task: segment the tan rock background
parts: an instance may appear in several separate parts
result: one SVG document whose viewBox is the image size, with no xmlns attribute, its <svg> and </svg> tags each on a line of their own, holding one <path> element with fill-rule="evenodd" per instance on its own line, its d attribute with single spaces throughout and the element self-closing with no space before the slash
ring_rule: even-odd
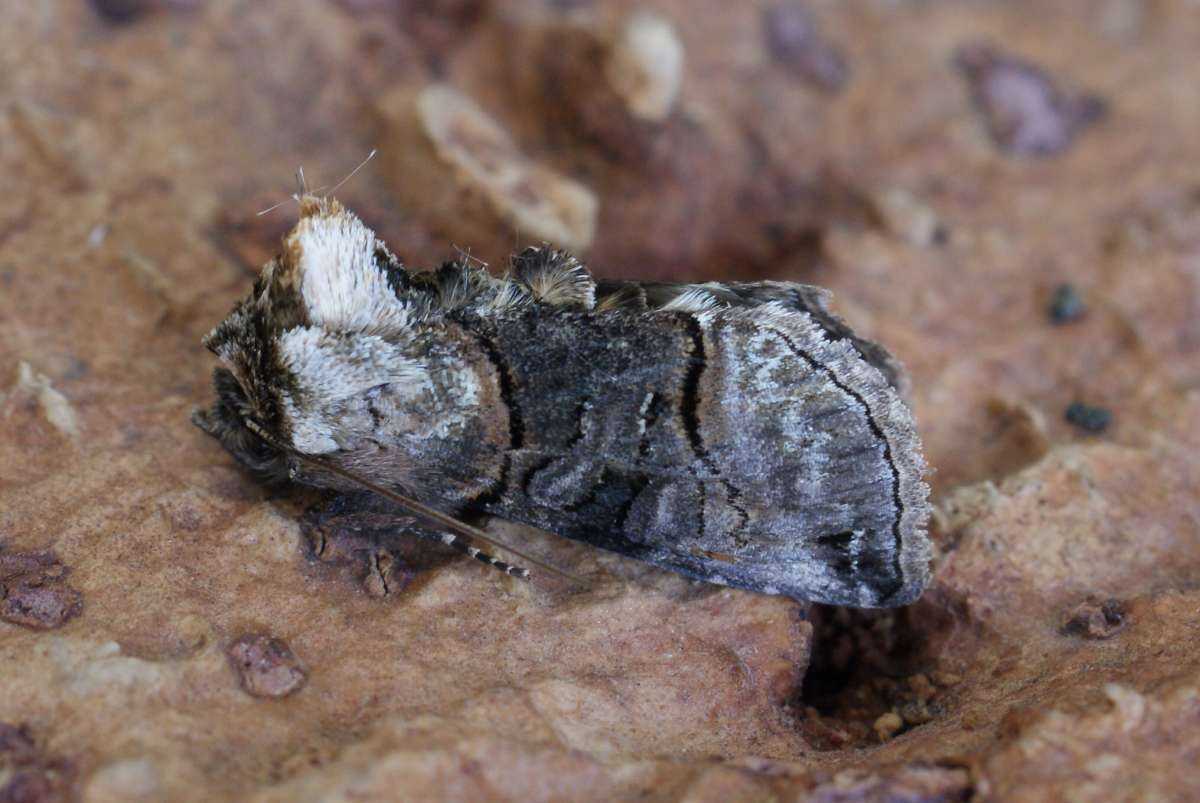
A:
<svg viewBox="0 0 1200 803">
<path fill-rule="evenodd" d="M 7 0 L 0 12 L 0 492 L 0 800 L 248 800 L 1189 800 L 1200 796 L 1200 121 L 1200 6 L 1189 0 L 813 0 L 797 2 L 401 0 Z M 936 579 L 921 602 L 901 612 L 857 613 L 706 587 L 568 542 L 510 530 L 505 534 L 589 579 L 586 590 L 512 581 L 445 553 L 353 532 L 304 511 L 312 496 L 257 485 L 187 419 L 209 396 L 210 359 L 198 341 L 242 293 L 295 213 L 286 202 L 299 164 L 312 187 L 337 182 L 376 147 L 380 155 L 338 191 L 413 266 L 467 251 L 498 266 L 518 243 L 547 236 L 581 250 L 597 274 L 647 278 L 796 278 L 832 287 L 841 313 L 908 363 L 938 506 Z M 1084 315 L 1056 324 L 1047 310 L 1064 283 L 1083 297 Z M 1076 401 L 1110 412 L 1108 427 L 1092 433 L 1064 419 Z"/>
</svg>

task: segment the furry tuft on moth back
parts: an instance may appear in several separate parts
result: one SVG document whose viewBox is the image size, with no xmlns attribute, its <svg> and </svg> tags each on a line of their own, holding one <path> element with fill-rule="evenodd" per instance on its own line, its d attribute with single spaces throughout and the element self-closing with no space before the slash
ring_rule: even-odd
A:
<svg viewBox="0 0 1200 803">
<path fill-rule="evenodd" d="M 299 221 L 245 298 L 204 342 L 222 360 L 215 376 L 217 401 L 194 420 L 248 467 L 264 475 L 340 490 L 366 486 L 415 512 L 430 525 L 403 531 L 446 543 L 510 573 L 524 574 L 458 539 L 491 542 L 461 519 L 482 514 L 518 521 L 713 583 L 839 605 L 870 607 L 903 605 L 917 598 L 928 581 L 927 489 L 918 435 L 904 396 L 905 372 L 883 347 L 856 335 L 828 309 L 827 291 L 786 282 L 665 284 L 595 280 L 576 258 L 544 246 L 514 256 L 504 277 L 463 259 L 426 272 L 409 272 L 373 233 L 334 199 L 301 197 Z"/>
</svg>

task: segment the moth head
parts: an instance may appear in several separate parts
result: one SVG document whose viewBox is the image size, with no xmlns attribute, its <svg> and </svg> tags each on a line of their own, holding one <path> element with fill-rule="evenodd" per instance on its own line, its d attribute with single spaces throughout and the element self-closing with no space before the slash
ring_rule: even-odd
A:
<svg viewBox="0 0 1200 803">
<path fill-rule="evenodd" d="M 264 480 L 272 481 L 285 479 L 287 472 L 287 462 L 285 457 L 255 433 L 250 422 L 257 421 L 257 415 L 242 384 L 229 369 L 221 367 L 214 371 L 213 380 L 217 398 L 208 409 L 196 411 L 192 417 L 193 423 L 218 440 L 241 463 Z"/>
<path fill-rule="evenodd" d="M 372 231 L 334 199 L 306 195 L 300 199 L 300 219 L 283 239 L 280 254 L 264 266 L 250 294 L 203 341 L 223 362 L 216 379 L 217 403 L 196 421 L 252 469 L 261 464 L 268 445 L 254 434 L 255 428 L 304 453 L 325 453 L 340 449 L 339 422 L 349 401 L 376 387 L 418 379 L 422 368 L 407 355 L 414 327 L 428 314 L 419 294 L 408 293 L 408 274 Z"/>
</svg>

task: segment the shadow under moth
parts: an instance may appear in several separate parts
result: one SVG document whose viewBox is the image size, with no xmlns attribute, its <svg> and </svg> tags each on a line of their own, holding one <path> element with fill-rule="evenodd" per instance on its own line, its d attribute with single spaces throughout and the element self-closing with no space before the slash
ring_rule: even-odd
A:
<svg viewBox="0 0 1200 803">
<path fill-rule="evenodd" d="M 342 490 L 366 487 L 403 505 L 427 524 L 403 531 L 443 542 L 511 574 L 528 574 L 481 551 L 475 544 L 495 542 L 463 521 L 482 514 L 517 521 L 712 583 L 841 606 L 895 607 L 917 599 L 928 580 L 928 490 L 916 427 L 903 398 L 904 370 L 881 346 L 857 336 L 827 308 L 827 290 L 786 282 L 674 284 L 595 280 L 581 263 L 564 252 L 532 247 L 513 257 L 503 278 L 463 259 L 427 272 L 410 272 L 365 225 L 333 199 L 304 195 L 299 220 L 248 295 L 203 341 L 222 361 L 215 373 L 216 403 L 193 419 L 249 468 L 263 475 Z"/>
</svg>

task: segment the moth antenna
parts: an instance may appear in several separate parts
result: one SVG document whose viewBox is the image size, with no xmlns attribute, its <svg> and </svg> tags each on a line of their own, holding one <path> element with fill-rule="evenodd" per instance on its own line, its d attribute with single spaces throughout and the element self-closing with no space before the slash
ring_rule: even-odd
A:
<svg viewBox="0 0 1200 803">
<path fill-rule="evenodd" d="M 293 201 L 299 204 L 301 197 L 307 194 L 307 185 L 302 165 L 296 170 L 296 179 L 298 187 L 298 192 L 292 194 L 290 198 L 279 202 L 266 209 L 259 211 L 255 216 L 262 216 L 271 212 L 290 201 Z"/>
<path fill-rule="evenodd" d="M 291 198 L 277 203 L 268 208 L 258 212 L 255 216 L 262 216 L 271 212 L 290 201 L 294 201 L 299 202 L 299 196 L 294 194 Z"/>
<path fill-rule="evenodd" d="M 368 163 L 372 160 L 377 153 L 377 149 L 373 149 L 363 161 L 332 187 L 325 185 L 312 190 L 304 189 L 304 194 L 309 194 L 316 195 L 324 193 L 323 198 L 335 192 L 348 181 Z"/>
<path fill-rule="evenodd" d="M 372 149 L 365 159 L 349 173 L 325 193 L 326 196 L 334 193 L 342 186 L 346 183 L 368 163 L 374 158 L 377 153 L 377 149 Z M 322 187 L 313 191 L 313 194 L 323 193 L 327 187 Z"/>
<path fill-rule="evenodd" d="M 294 193 L 291 197 L 257 213 L 256 216 L 261 216 L 271 212 L 290 201 L 299 202 L 304 195 L 310 194 L 302 166 L 297 169 L 296 178 L 300 192 Z M 311 191 L 311 195 L 327 191 L 326 196 L 335 192 L 349 180 L 377 155 L 378 149 L 373 149 L 362 162 L 335 185 L 330 188 L 326 185 Z"/>
<path fill-rule="evenodd" d="M 537 558 L 497 541 L 480 530 L 426 505 L 349 471 L 321 458 L 305 454 L 279 441 L 267 433 L 263 427 L 251 419 L 244 419 L 248 428 L 270 445 L 293 456 L 299 460 L 346 479 L 399 505 L 417 515 L 473 540 L 510 553 L 533 565 L 538 566 L 571 582 L 581 585 L 585 584 L 583 580 Z M 443 538 L 443 542 L 462 551 L 467 550 Z M 480 560 L 489 563 L 489 556 Z M 528 570 L 522 570 L 526 573 L 520 576 L 528 576 Z"/>
</svg>

